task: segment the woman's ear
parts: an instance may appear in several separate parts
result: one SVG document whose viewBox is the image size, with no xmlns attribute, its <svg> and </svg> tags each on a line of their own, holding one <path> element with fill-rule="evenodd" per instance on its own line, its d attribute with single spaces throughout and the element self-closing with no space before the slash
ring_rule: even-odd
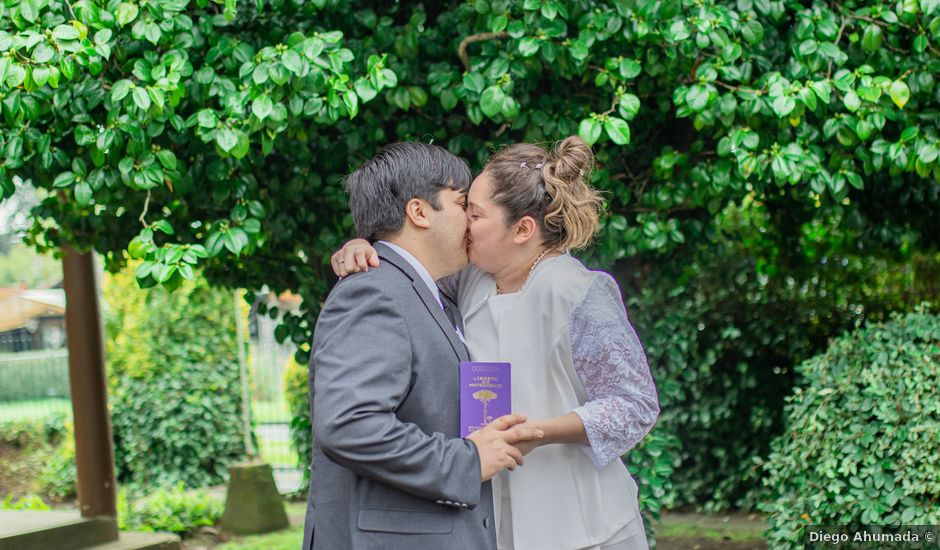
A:
<svg viewBox="0 0 940 550">
<path fill-rule="evenodd" d="M 534 219 L 530 216 L 525 216 L 517 222 L 513 238 L 513 242 L 516 244 L 523 244 L 536 235 L 538 231 L 538 226 Z"/>
<path fill-rule="evenodd" d="M 413 198 L 405 205 L 405 213 L 406 219 L 416 226 L 425 229 L 430 227 L 430 220 L 428 216 L 431 205 L 422 199 Z"/>
</svg>

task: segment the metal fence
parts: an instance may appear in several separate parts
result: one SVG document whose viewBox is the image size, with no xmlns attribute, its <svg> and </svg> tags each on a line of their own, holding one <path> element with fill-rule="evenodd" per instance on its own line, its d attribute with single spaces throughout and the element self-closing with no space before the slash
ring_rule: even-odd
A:
<svg viewBox="0 0 940 550">
<path fill-rule="evenodd" d="M 29 421 L 43 423 L 56 416 L 71 416 L 68 364 L 68 354 L 64 348 L 54 349 L 32 349 L 32 336 L 8 333 L 0 333 L 0 423 Z"/>
<path fill-rule="evenodd" d="M 54 420 L 71 419 L 72 411 L 70 399 L 68 353 L 66 348 L 42 349 L 43 341 L 35 337 L 35 331 L 20 330 L 0 332 L 0 424 L 12 422 L 46 423 Z M 274 470 L 279 489 L 283 494 L 295 491 L 301 483 L 302 473 L 297 454 L 291 446 L 289 427 L 291 419 L 285 399 L 284 386 L 285 367 L 295 351 L 291 344 L 278 344 L 272 335 L 277 322 L 264 316 L 252 320 L 251 338 L 249 342 L 248 368 L 251 385 L 251 417 L 259 454 Z"/>
<path fill-rule="evenodd" d="M 272 466 L 280 493 L 294 492 L 301 485 L 302 473 L 297 454 L 292 447 L 289 429 L 291 418 L 285 397 L 285 369 L 295 350 L 294 345 L 277 343 L 273 335 L 277 322 L 263 315 L 252 317 L 249 363 L 252 391 L 252 421 L 261 458 Z"/>
</svg>

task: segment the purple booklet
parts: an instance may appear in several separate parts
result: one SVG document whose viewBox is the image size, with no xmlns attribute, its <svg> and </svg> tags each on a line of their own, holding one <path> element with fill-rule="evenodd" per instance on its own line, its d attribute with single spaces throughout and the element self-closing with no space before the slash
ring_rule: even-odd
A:
<svg viewBox="0 0 940 550">
<path fill-rule="evenodd" d="M 510 363 L 492 362 L 470 362 L 460 362 L 460 411 L 461 437 L 465 437 L 503 415 L 511 413 L 511 377 Z"/>
</svg>

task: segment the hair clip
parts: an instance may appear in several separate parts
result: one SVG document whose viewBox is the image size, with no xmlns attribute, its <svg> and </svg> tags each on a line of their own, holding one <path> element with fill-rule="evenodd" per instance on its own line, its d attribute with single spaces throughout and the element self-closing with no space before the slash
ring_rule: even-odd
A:
<svg viewBox="0 0 940 550">
<path fill-rule="evenodd" d="M 527 163 L 524 161 L 520 163 L 520 168 L 527 168 Z"/>
</svg>

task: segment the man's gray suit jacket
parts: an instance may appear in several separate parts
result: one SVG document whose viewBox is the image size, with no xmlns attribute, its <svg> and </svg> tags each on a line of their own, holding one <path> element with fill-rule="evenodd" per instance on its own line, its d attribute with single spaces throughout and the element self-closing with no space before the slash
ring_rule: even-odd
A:
<svg viewBox="0 0 940 550">
<path fill-rule="evenodd" d="M 323 306 L 314 333 L 310 371 L 310 391 L 314 447 L 303 550 L 409 550 L 496 549 L 491 484 L 480 482 L 480 461 L 475 446 L 459 437 L 459 360 L 469 360 L 468 353 L 437 299 L 411 265 L 387 246 L 376 243 L 382 266 L 347 277 L 338 282 Z"/>
</svg>

